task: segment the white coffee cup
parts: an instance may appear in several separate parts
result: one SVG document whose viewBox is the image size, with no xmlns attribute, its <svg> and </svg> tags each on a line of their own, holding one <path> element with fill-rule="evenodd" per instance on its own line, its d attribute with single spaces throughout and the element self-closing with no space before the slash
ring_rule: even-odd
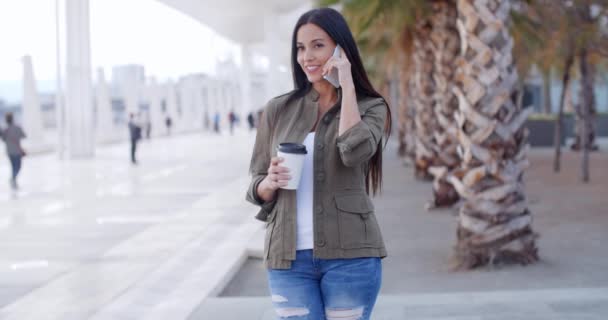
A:
<svg viewBox="0 0 608 320">
<path fill-rule="evenodd" d="M 285 160 L 278 165 L 285 167 L 289 169 L 289 174 L 291 178 L 288 182 L 287 186 L 281 188 L 291 190 L 296 190 L 300 182 L 304 160 L 307 153 L 306 146 L 302 144 L 294 143 L 280 143 L 277 149 L 277 156 L 282 158 Z"/>
</svg>

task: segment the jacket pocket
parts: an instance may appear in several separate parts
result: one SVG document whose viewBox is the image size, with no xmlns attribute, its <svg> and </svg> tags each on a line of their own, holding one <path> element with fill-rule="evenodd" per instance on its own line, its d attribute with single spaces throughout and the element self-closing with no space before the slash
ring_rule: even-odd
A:
<svg viewBox="0 0 608 320">
<path fill-rule="evenodd" d="M 373 212 L 374 208 L 372 203 L 366 193 L 358 192 L 344 193 L 336 194 L 335 198 L 338 216 L 338 223 L 341 249 L 350 249 L 370 247 L 377 248 L 382 247 L 382 242 L 379 228 Z"/>
</svg>

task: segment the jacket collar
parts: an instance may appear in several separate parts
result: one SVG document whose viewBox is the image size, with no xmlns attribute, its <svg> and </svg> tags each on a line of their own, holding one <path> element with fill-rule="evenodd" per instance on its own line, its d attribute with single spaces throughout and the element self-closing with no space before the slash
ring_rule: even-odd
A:
<svg viewBox="0 0 608 320">
<path fill-rule="evenodd" d="M 318 111 L 320 95 L 312 86 L 308 92 L 304 97 L 306 102 L 309 103 L 316 104 L 315 113 L 315 115 Z M 331 112 L 340 109 L 342 96 L 342 92 L 340 88 L 337 89 L 337 94 L 338 98 L 336 104 L 327 112 Z"/>
</svg>

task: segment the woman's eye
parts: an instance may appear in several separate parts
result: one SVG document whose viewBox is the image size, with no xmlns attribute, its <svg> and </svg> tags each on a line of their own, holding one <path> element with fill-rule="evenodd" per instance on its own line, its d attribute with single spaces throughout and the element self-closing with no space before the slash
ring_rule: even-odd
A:
<svg viewBox="0 0 608 320">
<path fill-rule="evenodd" d="M 321 48 L 325 46 L 322 44 L 317 44 L 316 43 L 315 48 Z"/>
<path fill-rule="evenodd" d="M 298 52 L 299 51 L 302 51 L 304 48 L 300 46 L 301 47 L 297 47 Z"/>
</svg>

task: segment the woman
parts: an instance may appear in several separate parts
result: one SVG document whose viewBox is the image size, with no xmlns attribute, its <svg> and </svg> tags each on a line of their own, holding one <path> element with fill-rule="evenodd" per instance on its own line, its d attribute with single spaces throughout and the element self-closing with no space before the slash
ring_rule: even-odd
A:
<svg viewBox="0 0 608 320">
<path fill-rule="evenodd" d="M 22 159 L 25 153 L 21 145 L 21 140 L 26 137 L 22 129 L 22 128 L 14 123 L 13 114 L 11 113 L 7 113 L 4 118 L 8 127 L 0 132 L 0 136 L 4 141 L 6 145 L 6 151 L 10 161 L 12 170 L 10 184 L 13 190 L 18 189 L 17 178 L 21 168 Z"/>
<path fill-rule="evenodd" d="M 310 10 L 299 18 L 293 33 L 291 56 L 295 90 L 271 100 L 266 107 L 259 126 L 250 167 L 252 178 L 246 199 L 262 207 L 256 219 L 267 222 L 267 228 L 264 251 L 272 300 L 279 318 L 300 319 L 369 319 L 381 285 L 381 259 L 387 255 L 368 193 L 380 191 L 382 176 L 382 136 L 390 132 L 390 112 L 386 103 L 371 85 L 364 69 L 353 37 L 344 19 L 339 12 L 328 8 Z M 283 142 L 305 143 L 308 151 L 305 159 L 300 183 L 297 190 L 282 189 L 291 178 L 287 168 L 281 166 L 282 159 L 276 157 L 276 147 Z M 334 68 L 338 70 L 340 88 L 336 89 L 324 77 Z M 339 57 L 331 57 L 338 44 L 341 48 Z"/>
</svg>

